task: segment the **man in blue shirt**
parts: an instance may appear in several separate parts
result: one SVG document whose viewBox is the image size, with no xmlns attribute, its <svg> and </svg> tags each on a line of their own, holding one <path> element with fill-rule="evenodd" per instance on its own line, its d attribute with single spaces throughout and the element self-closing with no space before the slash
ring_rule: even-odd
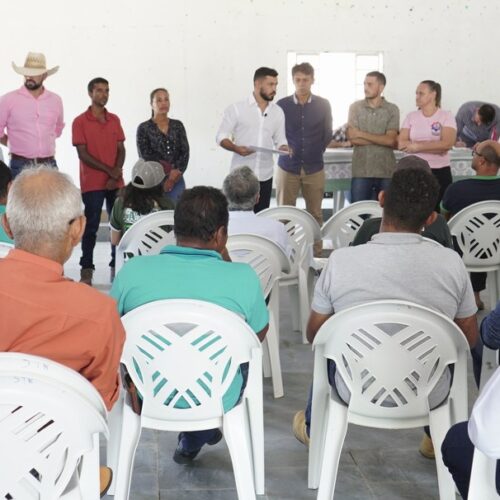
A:
<svg viewBox="0 0 500 500">
<path fill-rule="evenodd" d="M 323 154 L 332 137 L 332 122 L 331 109 L 329 101 L 311 93 L 311 87 L 314 82 L 314 68 L 306 62 L 294 66 L 291 71 L 296 92 L 292 95 L 282 99 L 276 103 L 284 110 L 287 141 L 292 151 L 292 156 L 279 156 L 276 180 L 276 189 L 277 201 L 279 205 L 295 205 L 299 190 L 301 190 L 306 204 L 306 209 L 317 221 L 321 226 L 323 222 L 321 204 L 323 198 L 325 181 Z M 317 257 L 321 252 L 321 242 L 315 242 L 314 252 Z"/>
<path fill-rule="evenodd" d="M 268 329 L 268 313 L 258 277 L 248 264 L 230 262 L 226 249 L 228 218 L 228 202 L 220 190 L 210 187 L 198 186 L 184 191 L 176 206 L 174 217 L 174 230 L 178 246 L 169 245 L 162 249 L 160 255 L 139 256 L 128 261 L 115 278 L 110 294 L 117 300 L 119 312 L 122 315 L 144 304 L 160 299 L 197 299 L 217 304 L 240 315 L 263 341 Z M 184 464 L 191 462 L 197 455 L 204 444 L 214 445 L 220 440 L 222 435 L 219 429 L 180 433 L 178 445 L 173 458 L 177 463 Z M 228 411 L 237 404 L 243 391 L 246 374 L 244 365 L 223 397 L 224 410 Z"/>
</svg>

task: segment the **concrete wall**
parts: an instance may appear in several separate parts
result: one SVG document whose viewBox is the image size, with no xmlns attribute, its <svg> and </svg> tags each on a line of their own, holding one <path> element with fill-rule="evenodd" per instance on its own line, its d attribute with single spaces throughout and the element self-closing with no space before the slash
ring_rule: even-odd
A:
<svg viewBox="0 0 500 500">
<path fill-rule="evenodd" d="M 230 154 L 216 146 L 214 139 L 224 106 L 251 93 L 253 70 L 262 65 L 274 67 L 283 75 L 279 98 L 286 93 L 285 76 L 288 51 L 383 51 L 384 70 L 388 78 L 386 97 L 399 105 L 403 116 L 414 107 L 415 86 L 421 79 L 435 79 L 443 85 L 443 108 L 455 111 L 463 101 L 474 99 L 499 102 L 497 55 L 500 6 L 499 1 L 371 0 L 234 0 L 173 2 L 156 0 L 88 0 L 81 2 L 58 0 L 26 1 L 6 2 L 2 9 L 2 49 L 0 55 L 0 94 L 20 86 L 22 79 L 10 67 L 11 61 L 22 64 L 27 51 L 44 51 L 50 65 L 60 65 L 59 72 L 47 80 L 47 87 L 61 95 L 65 104 L 66 128 L 57 144 L 57 158 L 62 169 L 77 178 L 78 162 L 71 141 L 71 121 L 88 106 L 86 83 L 95 76 L 103 76 L 110 80 L 111 95 L 108 108 L 120 116 L 127 138 L 126 179 L 136 158 L 135 131 L 138 124 L 149 117 L 149 90 L 163 85 L 170 90 L 172 102 L 170 115 L 184 121 L 193 152 L 186 177 L 188 185 L 205 183 L 220 186 L 228 169 Z"/>
</svg>

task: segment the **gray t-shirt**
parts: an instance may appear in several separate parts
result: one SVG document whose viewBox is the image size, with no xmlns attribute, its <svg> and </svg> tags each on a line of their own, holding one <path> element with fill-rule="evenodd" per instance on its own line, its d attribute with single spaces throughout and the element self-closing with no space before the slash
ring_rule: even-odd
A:
<svg viewBox="0 0 500 500">
<path fill-rule="evenodd" d="M 394 299 L 413 302 L 437 311 L 452 319 L 469 317 L 477 311 L 471 284 L 464 265 L 459 255 L 453 250 L 439 246 L 417 234 L 407 233 L 380 233 L 372 237 L 371 241 L 363 245 L 335 250 L 331 255 L 315 287 L 312 308 L 315 312 L 322 314 L 332 314 L 347 308 L 373 301 Z M 431 393 L 429 399 L 431 408 L 440 403 L 447 395 L 450 384 L 450 375 L 447 369 Z M 335 381 L 338 393 L 344 401 L 348 401 L 350 396 L 346 385 L 337 372 Z"/>
</svg>

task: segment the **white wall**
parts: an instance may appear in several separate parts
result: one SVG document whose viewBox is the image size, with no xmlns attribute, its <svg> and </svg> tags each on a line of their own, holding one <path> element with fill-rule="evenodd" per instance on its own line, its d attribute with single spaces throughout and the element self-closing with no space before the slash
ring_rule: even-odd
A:
<svg viewBox="0 0 500 500">
<path fill-rule="evenodd" d="M 79 3 L 68 0 L 7 1 L 2 6 L 2 35 L 0 59 L 0 94 L 20 86 L 22 78 L 11 69 L 11 60 L 21 65 L 28 51 L 43 51 L 50 66 L 60 64 L 59 72 L 47 80 L 47 87 L 61 95 L 65 104 L 66 128 L 57 144 L 57 158 L 61 168 L 77 178 L 78 162 L 71 141 L 71 121 L 89 105 L 85 86 L 92 77 L 103 76 L 110 81 L 111 95 L 108 108 L 120 116 L 127 138 L 126 178 L 136 158 L 135 131 L 138 124 L 149 117 L 149 91 L 163 85 L 171 91 L 171 116 L 183 120 L 193 152 L 185 179 L 189 185 L 205 183 L 220 186 L 228 169 L 230 154 L 216 146 L 214 138 L 222 112 L 226 105 L 251 93 L 253 70 L 262 65 L 275 67 L 284 77 L 287 51 L 359 51 L 374 50 L 384 52 L 384 71 L 388 79 L 386 97 L 399 105 L 403 116 L 414 107 L 414 89 L 421 79 L 435 79 L 443 85 L 443 108 L 455 111 L 462 102 L 472 99 L 499 102 L 497 56 L 500 9 L 498 0 L 417 0 L 234 0 L 170 2 L 166 0 L 85 0 Z M 286 92 L 283 76 L 279 97 Z"/>
</svg>

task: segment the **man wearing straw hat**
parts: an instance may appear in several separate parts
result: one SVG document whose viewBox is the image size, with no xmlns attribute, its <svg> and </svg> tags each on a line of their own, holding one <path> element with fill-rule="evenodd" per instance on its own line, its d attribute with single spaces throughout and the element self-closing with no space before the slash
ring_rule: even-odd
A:
<svg viewBox="0 0 500 500">
<path fill-rule="evenodd" d="M 47 164 L 57 167 L 55 159 L 55 139 L 60 136 L 64 127 L 62 100 L 58 95 L 47 90 L 43 84 L 47 77 L 58 71 L 58 66 L 48 69 L 44 54 L 29 52 L 23 66 L 18 66 L 12 61 L 12 65 L 17 74 L 24 75 L 24 85 L 18 89 L 8 93 L 0 98 L 0 143 L 9 147 L 11 158 L 9 163 L 14 178 L 25 166 L 35 164 Z"/>
</svg>

